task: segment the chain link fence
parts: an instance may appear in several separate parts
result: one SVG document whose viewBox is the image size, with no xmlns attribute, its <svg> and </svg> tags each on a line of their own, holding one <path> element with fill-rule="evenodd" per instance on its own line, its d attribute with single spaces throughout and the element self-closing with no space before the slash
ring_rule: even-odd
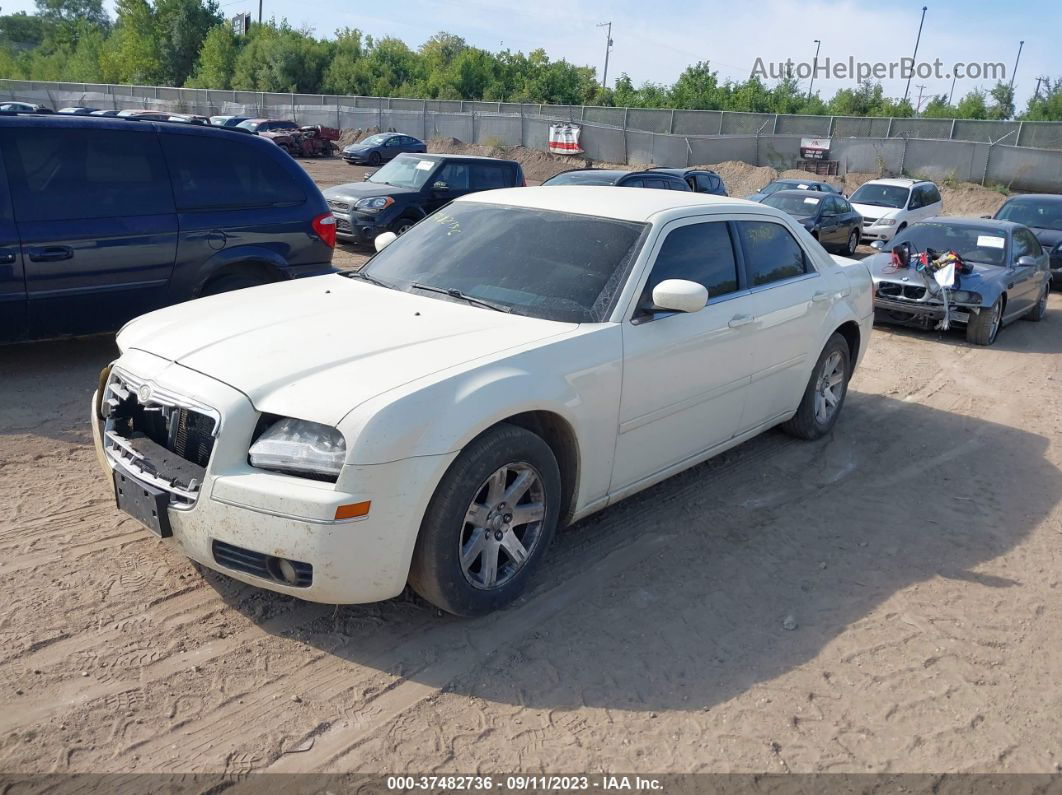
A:
<svg viewBox="0 0 1062 795">
<path fill-rule="evenodd" d="M 866 172 L 974 182 L 1022 190 L 1062 193 L 1062 147 L 1062 123 L 794 116 L 744 113 L 397 99 L 128 86 L 111 86 L 0 80 L 0 98 L 48 104 L 53 107 L 88 106 L 103 109 L 152 109 L 171 112 L 296 119 L 299 123 L 365 130 L 376 127 L 425 138 L 453 138 L 467 143 L 547 149 L 549 124 L 568 119 L 581 124 L 584 157 L 597 162 L 674 166 L 737 161 L 783 169 L 796 165 L 802 136 L 831 136 L 831 158 L 839 161 L 841 172 Z M 1033 147 L 1029 141 L 1047 141 Z"/>
</svg>

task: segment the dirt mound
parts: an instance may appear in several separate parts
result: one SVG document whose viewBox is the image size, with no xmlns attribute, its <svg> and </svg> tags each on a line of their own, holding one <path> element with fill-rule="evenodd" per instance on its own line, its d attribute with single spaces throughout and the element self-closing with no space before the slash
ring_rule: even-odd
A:
<svg viewBox="0 0 1062 795">
<path fill-rule="evenodd" d="M 375 127 L 371 127 L 364 130 L 359 128 L 353 129 L 343 129 L 337 142 L 341 148 L 358 142 L 370 135 L 380 132 L 379 128 Z"/>
<path fill-rule="evenodd" d="M 777 177 L 778 173 L 774 168 L 762 166 L 756 166 L 740 161 L 725 161 L 717 164 L 705 164 L 696 166 L 713 170 L 721 176 L 729 194 L 736 197 L 742 197 L 755 192 Z"/>
<path fill-rule="evenodd" d="M 541 182 L 562 171 L 575 168 L 591 167 L 633 170 L 633 166 L 593 161 L 584 157 L 568 157 L 520 146 L 491 146 L 476 144 L 467 144 L 455 138 L 436 138 L 428 141 L 429 152 L 448 154 L 462 154 L 510 159 L 520 163 L 528 180 L 532 182 Z"/>
</svg>

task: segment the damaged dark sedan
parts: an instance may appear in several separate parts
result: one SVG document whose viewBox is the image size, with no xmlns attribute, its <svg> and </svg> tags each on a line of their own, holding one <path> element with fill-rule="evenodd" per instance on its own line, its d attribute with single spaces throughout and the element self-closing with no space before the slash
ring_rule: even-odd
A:
<svg viewBox="0 0 1062 795">
<path fill-rule="evenodd" d="M 875 284 L 875 320 L 945 330 L 953 325 L 964 326 L 968 343 L 991 346 L 1003 325 L 1021 318 L 1036 322 L 1045 317 L 1050 283 L 1049 256 L 1026 226 L 1007 221 L 937 217 L 914 224 L 895 236 L 888 251 L 880 241 L 873 244 L 880 252 L 865 260 Z"/>
</svg>

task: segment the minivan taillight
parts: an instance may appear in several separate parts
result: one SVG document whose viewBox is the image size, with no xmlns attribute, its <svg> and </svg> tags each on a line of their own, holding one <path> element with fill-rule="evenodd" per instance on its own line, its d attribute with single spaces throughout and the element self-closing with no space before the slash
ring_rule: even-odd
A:
<svg viewBox="0 0 1062 795">
<path fill-rule="evenodd" d="M 314 218 L 312 222 L 312 229 L 317 236 L 331 248 L 335 248 L 336 242 L 336 220 L 334 216 L 330 211 Z"/>
</svg>

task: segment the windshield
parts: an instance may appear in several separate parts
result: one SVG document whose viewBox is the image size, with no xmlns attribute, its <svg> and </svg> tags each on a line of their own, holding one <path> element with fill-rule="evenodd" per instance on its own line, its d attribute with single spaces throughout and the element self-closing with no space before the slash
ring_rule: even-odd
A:
<svg viewBox="0 0 1062 795">
<path fill-rule="evenodd" d="M 515 314 L 567 322 L 602 322 L 626 279 L 628 267 L 637 250 L 645 224 L 554 211 L 458 201 L 424 219 L 374 257 L 363 269 L 365 274 L 403 291 L 418 292 L 415 283 L 438 288 L 458 290 L 469 296 L 509 308 Z"/>
<path fill-rule="evenodd" d="M 940 223 L 932 223 L 922 222 L 909 227 L 895 237 L 890 248 L 903 243 L 909 243 L 913 254 L 932 249 L 937 252 L 955 251 L 965 261 L 1001 267 L 1005 262 L 1006 238 L 998 228 Z"/>
<path fill-rule="evenodd" d="M 808 187 L 809 183 L 797 183 L 782 181 L 774 181 L 760 189 L 759 193 L 769 196 L 781 190 L 804 189 Z"/>
<path fill-rule="evenodd" d="M 618 176 L 610 172 L 596 171 L 576 171 L 558 174 L 545 181 L 543 185 L 555 186 L 560 185 L 614 185 Z"/>
<path fill-rule="evenodd" d="M 817 214 L 822 198 L 780 193 L 776 193 L 764 199 L 763 204 L 782 210 L 796 217 L 805 217 Z"/>
<path fill-rule="evenodd" d="M 377 134 L 368 137 L 361 141 L 358 145 L 365 146 L 375 146 L 383 144 L 389 136 L 381 134 Z"/>
<path fill-rule="evenodd" d="M 413 157 L 399 156 L 372 174 L 367 181 L 372 183 L 387 184 L 392 186 L 418 189 L 423 186 L 438 164 L 436 160 Z"/>
<path fill-rule="evenodd" d="M 874 184 L 866 183 L 857 189 L 850 198 L 850 202 L 892 208 L 902 208 L 906 206 L 910 189 L 901 186 Z"/>
<path fill-rule="evenodd" d="M 246 120 L 235 126 L 246 129 L 252 132 L 256 132 L 261 123 L 250 120 Z"/>
<path fill-rule="evenodd" d="M 1047 202 L 1041 203 L 1020 200 L 1008 202 L 1001 207 L 994 217 L 997 219 L 1010 221 L 1032 227 L 1058 231 L 1062 231 L 1062 202 Z"/>
</svg>

